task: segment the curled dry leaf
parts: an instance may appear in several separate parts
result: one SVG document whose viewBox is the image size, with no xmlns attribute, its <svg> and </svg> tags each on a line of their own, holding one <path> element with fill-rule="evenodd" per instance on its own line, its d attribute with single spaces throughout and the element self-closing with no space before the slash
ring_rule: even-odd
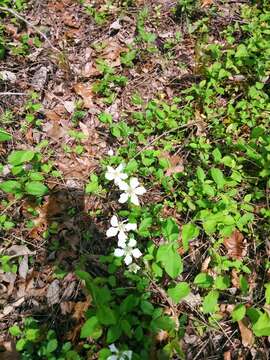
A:
<svg viewBox="0 0 270 360">
<path fill-rule="evenodd" d="M 225 238 L 224 241 L 224 245 L 226 249 L 228 252 L 228 256 L 234 259 L 240 259 L 244 257 L 245 255 L 244 237 L 240 231 L 239 230 L 235 230 L 230 237 Z"/>
<path fill-rule="evenodd" d="M 92 99 L 93 97 L 93 92 L 91 86 L 81 83 L 76 83 L 78 84 L 74 85 L 74 89 L 77 94 L 83 98 L 85 108 L 91 108 L 93 105 Z"/>
<path fill-rule="evenodd" d="M 230 351 L 226 351 L 223 355 L 223 359 L 226 360 L 231 360 L 231 351 L 229 350 Z"/>
<path fill-rule="evenodd" d="M 19 266 L 19 275 L 24 279 L 26 279 L 29 268 L 28 265 L 28 255 L 25 255 Z"/>
<path fill-rule="evenodd" d="M 254 342 L 254 337 L 252 331 L 245 325 L 244 321 L 238 321 L 238 323 L 241 335 L 242 341 L 243 346 L 246 347 L 252 346 Z"/>
<path fill-rule="evenodd" d="M 166 176 L 170 176 L 176 173 L 179 173 L 184 171 L 183 160 L 179 155 L 171 155 L 167 152 L 164 152 L 160 155 L 162 155 L 162 157 L 169 161 L 170 165 L 170 166 L 166 171 Z"/>
<path fill-rule="evenodd" d="M 213 0 L 202 0 L 201 2 L 201 6 L 202 8 L 207 7 L 213 4 Z"/>
</svg>

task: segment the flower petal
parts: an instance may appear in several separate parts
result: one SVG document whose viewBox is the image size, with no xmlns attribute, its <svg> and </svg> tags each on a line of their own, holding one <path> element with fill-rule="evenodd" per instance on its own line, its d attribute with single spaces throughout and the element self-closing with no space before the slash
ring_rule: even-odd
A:
<svg viewBox="0 0 270 360">
<path fill-rule="evenodd" d="M 119 238 L 118 243 L 119 248 L 121 248 L 125 249 L 126 247 L 126 238 L 125 240 L 121 239 L 120 240 Z"/>
<path fill-rule="evenodd" d="M 130 197 L 131 203 L 133 203 L 135 205 L 139 206 L 140 205 L 139 200 L 136 194 L 132 194 Z"/>
<path fill-rule="evenodd" d="M 142 186 L 137 187 L 135 190 L 134 188 L 134 193 L 137 195 L 142 195 L 146 193 L 146 189 Z"/>
<path fill-rule="evenodd" d="M 115 345 L 116 344 L 112 344 L 108 346 L 110 347 L 109 348 L 111 352 L 119 353 L 117 352 L 119 352 Z"/>
<path fill-rule="evenodd" d="M 116 171 L 119 173 L 123 171 L 124 167 L 123 163 L 122 165 L 121 163 L 118 167 L 117 165 Z"/>
<path fill-rule="evenodd" d="M 114 227 L 118 227 L 118 220 L 116 215 L 113 215 L 110 221 L 111 225 Z"/>
<path fill-rule="evenodd" d="M 133 189 L 137 188 L 139 186 L 139 182 L 137 178 L 133 177 L 130 179 L 130 187 Z"/>
<path fill-rule="evenodd" d="M 120 190 L 125 191 L 127 191 L 129 189 L 129 185 L 125 182 L 121 180 L 120 181 L 118 177 L 117 182 L 117 184 Z"/>
<path fill-rule="evenodd" d="M 137 248 L 134 249 L 130 252 L 132 252 L 132 256 L 135 258 L 138 258 L 142 256 L 142 255 L 141 251 Z"/>
<path fill-rule="evenodd" d="M 133 351 L 130 350 L 122 352 L 122 355 L 126 356 L 128 360 L 131 360 L 132 358 L 132 352 Z"/>
<path fill-rule="evenodd" d="M 129 197 L 127 193 L 122 193 L 120 196 L 119 201 L 118 199 L 119 203 L 123 203 L 127 202 L 127 201 Z"/>
<path fill-rule="evenodd" d="M 115 176 L 114 173 L 108 171 L 108 172 L 105 173 L 105 177 L 106 179 L 111 181 L 112 180 L 113 180 Z"/>
<path fill-rule="evenodd" d="M 135 231 L 137 228 L 137 224 L 135 223 L 128 223 L 124 225 L 126 231 Z"/>
<path fill-rule="evenodd" d="M 106 359 L 109 360 L 119 360 L 119 356 L 117 355 L 111 355 Z"/>
<path fill-rule="evenodd" d="M 112 237 L 116 236 L 118 232 L 118 228 L 114 227 L 111 227 L 107 230 L 106 235 L 108 237 Z"/>
<path fill-rule="evenodd" d="M 125 253 L 126 252 L 122 249 L 118 248 L 116 248 L 114 252 L 114 256 L 118 257 L 122 257 Z"/>
<path fill-rule="evenodd" d="M 125 180 L 128 178 L 128 175 L 124 173 L 120 173 L 119 176 L 120 179 Z"/>
<path fill-rule="evenodd" d="M 127 238 L 127 236 L 124 231 L 120 231 L 118 234 L 118 239 L 121 241 L 125 242 Z"/>
<path fill-rule="evenodd" d="M 137 241 L 136 240 L 132 238 L 132 239 L 129 240 L 128 245 L 130 247 L 135 247 L 137 243 Z"/>
<path fill-rule="evenodd" d="M 130 265 L 132 263 L 132 259 L 131 255 L 126 255 L 124 259 L 124 261 L 126 265 Z"/>
</svg>

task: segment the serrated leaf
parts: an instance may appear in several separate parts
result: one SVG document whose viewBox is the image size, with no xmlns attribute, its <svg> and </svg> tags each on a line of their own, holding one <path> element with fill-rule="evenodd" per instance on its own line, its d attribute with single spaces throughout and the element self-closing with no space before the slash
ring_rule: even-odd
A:
<svg viewBox="0 0 270 360">
<path fill-rule="evenodd" d="M 166 240 L 173 242 L 178 240 L 179 234 L 179 229 L 177 224 L 173 218 L 167 218 L 162 224 L 162 233 Z"/>
<path fill-rule="evenodd" d="M 17 181 L 13 180 L 6 180 L 8 181 L 1 182 L 0 185 L 0 189 L 5 192 L 15 194 L 19 192 L 20 192 L 21 188 L 21 184 Z"/>
<path fill-rule="evenodd" d="M 218 309 L 218 304 L 219 292 L 216 290 L 211 290 L 205 297 L 203 301 L 203 311 L 205 314 L 209 313 L 213 313 L 217 311 Z"/>
<path fill-rule="evenodd" d="M 188 283 L 186 282 L 182 282 L 178 284 L 173 288 L 168 289 L 168 294 L 171 298 L 173 301 L 173 302 L 177 304 L 180 300 L 187 296 L 190 292 L 190 288 Z"/>
<path fill-rule="evenodd" d="M 216 184 L 219 189 L 223 189 L 226 182 L 223 174 L 221 170 L 217 168 L 211 168 L 211 175 Z"/>
<path fill-rule="evenodd" d="M 35 155 L 35 152 L 30 150 L 16 150 L 18 151 L 13 151 L 8 157 L 8 161 L 10 165 L 16 166 L 32 160 Z"/>
<path fill-rule="evenodd" d="M 194 284 L 202 288 L 208 288 L 212 286 L 213 282 L 213 278 L 209 275 L 206 273 L 198 273 L 194 280 Z"/>
<path fill-rule="evenodd" d="M 160 246 L 157 252 L 157 256 L 156 257 L 157 261 L 162 263 L 162 265 L 167 273 L 167 274 L 173 278 L 177 277 L 183 270 L 183 265 L 182 260 L 180 256 L 177 252 L 172 246 L 173 245 L 165 244 Z"/>
<path fill-rule="evenodd" d="M 189 247 L 189 242 L 194 239 L 197 238 L 200 232 L 200 229 L 194 224 L 190 222 L 182 226 L 182 241 L 184 250 L 187 251 Z"/>
<path fill-rule="evenodd" d="M 12 136 L 4 130 L 5 129 L 0 128 L 0 142 L 8 141 L 12 139 Z"/>
<path fill-rule="evenodd" d="M 25 185 L 25 190 L 27 194 L 39 197 L 44 195 L 48 193 L 48 189 L 43 183 L 36 181 L 30 181 L 32 182 L 27 182 Z"/>
<path fill-rule="evenodd" d="M 246 309 L 245 305 L 241 304 L 238 304 L 233 310 L 231 314 L 232 319 L 235 321 L 239 321 L 243 319 L 246 313 Z"/>
<path fill-rule="evenodd" d="M 102 333 L 102 329 L 99 324 L 98 320 L 96 316 L 92 316 L 94 317 L 89 318 L 84 324 L 81 329 L 80 338 L 84 338 L 91 337 L 94 339 L 98 339 L 101 335 Z"/>
</svg>

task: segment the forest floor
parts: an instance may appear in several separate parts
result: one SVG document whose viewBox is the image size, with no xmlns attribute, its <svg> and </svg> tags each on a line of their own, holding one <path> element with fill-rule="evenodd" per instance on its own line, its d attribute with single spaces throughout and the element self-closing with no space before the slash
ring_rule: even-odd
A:
<svg viewBox="0 0 270 360">
<path fill-rule="evenodd" d="M 118 359 L 128 359 L 130 350 L 134 359 L 269 359 L 270 311 L 269 175 L 270 153 L 269 120 L 270 10 L 267 1 L 200 0 L 128 0 L 124 1 L 84 0 L 9 1 L 0 0 L 0 318 L 0 359 L 115 359 L 107 346 L 113 344 L 122 351 Z M 132 268 L 113 253 L 116 246 L 115 237 L 105 236 L 114 214 L 138 225 L 135 232 L 140 255 Z M 108 166 L 114 167 L 125 163 L 124 173 L 139 179 L 146 191 L 140 198 L 140 206 L 118 202 L 119 192 L 108 179 Z M 103 296 L 109 300 L 99 308 Z M 89 275 L 95 284 L 91 288 Z M 54 333 L 42 337 L 51 329 Z"/>
</svg>

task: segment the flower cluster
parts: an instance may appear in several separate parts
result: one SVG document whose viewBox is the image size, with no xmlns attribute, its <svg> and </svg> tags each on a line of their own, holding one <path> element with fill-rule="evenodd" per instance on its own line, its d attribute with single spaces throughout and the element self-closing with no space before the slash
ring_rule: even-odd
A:
<svg viewBox="0 0 270 360">
<path fill-rule="evenodd" d="M 111 227 L 107 230 L 106 235 L 108 237 L 118 237 L 118 247 L 115 249 L 114 254 L 117 257 L 124 257 L 124 261 L 127 266 L 129 266 L 129 270 L 136 273 L 140 268 L 137 264 L 132 264 L 133 260 L 138 258 L 142 256 L 141 251 L 136 247 L 137 241 L 133 238 L 128 236 L 128 232 L 132 231 L 136 231 L 137 227 L 137 223 L 130 223 L 126 220 L 122 221 L 119 221 L 116 215 L 113 215 L 110 221 Z M 123 171 L 125 166 L 121 164 L 116 168 L 109 166 L 107 167 L 107 171 L 105 175 L 105 178 L 114 182 L 123 192 L 120 196 L 119 203 L 124 203 L 130 200 L 130 202 L 136 205 L 139 205 L 139 200 L 138 196 L 144 194 L 147 190 L 142 186 L 141 186 L 137 178 L 133 177 L 129 179 L 129 183 L 123 180 L 127 180 L 128 176 Z"/>
<path fill-rule="evenodd" d="M 115 170 L 112 166 L 107 166 L 107 172 L 105 173 L 105 177 L 107 180 L 114 181 L 115 185 L 118 186 L 121 191 L 123 191 L 119 199 L 119 203 L 124 203 L 128 201 L 129 200 L 135 205 L 139 206 L 139 200 L 138 196 L 143 195 L 146 191 L 146 189 L 142 186 L 140 186 L 138 179 L 134 177 L 130 178 L 129 182 L 127 182 L 123 181 L 128 179 L 128 175 L 123 172 L 124 168 L 124 164 L 120 164 Z"/>
</svg>

